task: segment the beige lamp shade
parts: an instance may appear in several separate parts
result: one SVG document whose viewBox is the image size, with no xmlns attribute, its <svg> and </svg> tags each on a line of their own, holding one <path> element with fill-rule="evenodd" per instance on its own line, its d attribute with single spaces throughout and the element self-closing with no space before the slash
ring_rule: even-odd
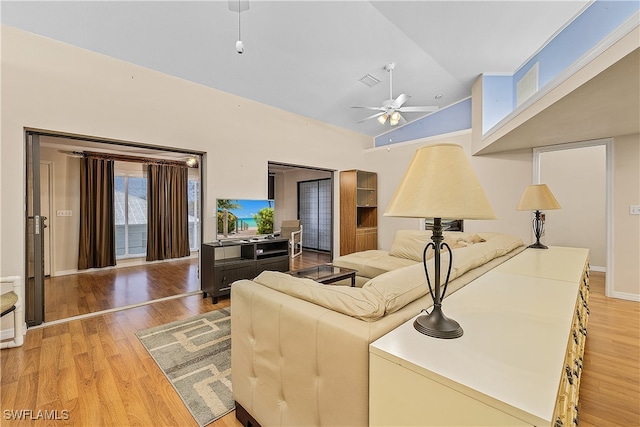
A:
<svg viewBox="0 0 640 427">
<path fill-rule="evenodd" d="M 527 210 L 531 211 L 540 210 L 552 210 L 561 208 L 554 196 L 546 184 L 539 184 L 535 185 L 531 185 L 526 188 L 516 209 L 519 210 Z"/>
<path fill-rule="evenodd" d="M 495 214 L 474 172 L 468 159 L 461 146 L 453 144 L 439 144 L 419 148 L 416 152 L 384 214 L 386 216 L 420 218 L 469 219 L 496 219 Z"/>
</svg>

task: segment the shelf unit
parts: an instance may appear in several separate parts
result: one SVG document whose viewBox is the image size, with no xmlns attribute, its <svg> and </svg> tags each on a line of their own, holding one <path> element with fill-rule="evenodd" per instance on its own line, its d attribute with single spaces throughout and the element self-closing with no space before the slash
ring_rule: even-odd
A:
<svg viewBox="0 0 640 427">
<path fill-rule="evenodd" d="M 345 255 L 350 253 L 372 249 L 377 249 L 377 173 L 357 170 L 340 171 L 340 227 L 341 233 L 340 254 Z"/>
<path fill-rule="evenodd" d="M 205 299 L 209 293 L 215 305 L 219 297 L 229 295 L 232 283 L 242 279 L 252 279 L 265 270 L 278 271 L 289 271 L 289 239 L 261 239 L 233 240 L 218 241 L 202 244 L 201 250 L 202 258 L 202 288 Z"/>
</svg>

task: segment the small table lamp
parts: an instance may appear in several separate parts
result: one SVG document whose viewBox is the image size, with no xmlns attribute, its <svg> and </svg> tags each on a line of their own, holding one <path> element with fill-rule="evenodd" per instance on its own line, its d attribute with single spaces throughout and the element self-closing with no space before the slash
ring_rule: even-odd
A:
<svg viewBox="0 0 640 427">
<path fill-rule="evenodd" d="M 534 234 L 536 238 L 536 242 L 528 247 L 530 248 L 545 249 L 549 248 L 540 242 L 540 237 L 542 236 L 544 228 L 544 217 L 540 215 L 540 210 L 547 210 L 560 209 L 561 207 L 546 184 L 540 184 L 536 185 L 531 185 L 526 188 L 516 209 L 523 210 L 535 211 L 535 217 L 532 222 Z"/>
<path fill-rule="evenodd" d="M 442 226 L 442 219 L 495 219 L 495 214 L 461 146 L 450 144 L 440 144 L 423 147 L 417 150 L 386 211 L 385 216 L 420 218 L 434 218 L 432 241 L 425 248 L 423 254 L 423 262 L 428 285 L 434 304 L 432 311 L 415 319 L 414 326 L 418 331 L 426 335 L 438 338 L 456 338 L 462 336 L 463 330 L 455 320 L 446 317 L 442 311 L 442 303 L 448 282 L 452 259 L 452 252 L 447 244 L 443 243 Z M 449 252 L 450 262 L 442 293 L 440 289 L 440 251 L 446 247 Z M 426 254 L 430 247 L 434 248 L 435 284 L 432 288 L 427 267 Z"/>
</svg>

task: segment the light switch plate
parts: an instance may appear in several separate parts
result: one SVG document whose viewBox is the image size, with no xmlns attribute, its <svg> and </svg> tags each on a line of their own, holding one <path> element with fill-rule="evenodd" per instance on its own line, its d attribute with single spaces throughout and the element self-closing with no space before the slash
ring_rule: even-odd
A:
<svg viewBox="0 0 640 427">
<path fill-rule="evenodd" d="M 630 205 L 629 208 L 629 214 L 632 215 L 640 215 L 640 205 Z"/>
</svg>

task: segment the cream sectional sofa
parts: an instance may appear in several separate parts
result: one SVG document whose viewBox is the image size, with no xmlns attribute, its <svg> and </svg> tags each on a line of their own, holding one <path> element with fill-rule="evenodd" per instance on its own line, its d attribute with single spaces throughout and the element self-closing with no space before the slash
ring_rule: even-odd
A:
<svg viewBox="0 0 640 427">
<path fill-rule="evenodd" d="M 319 426 L 368 426 L 368 398 L 369 344 L 432 305 L 422 265 L 417 260 L 402 266 L 377 275 L 360 287 L 322 285 L 309 279 L 295 278 L 284 273 L 266 271 L 253 280 L 242 280 L 234 283 L 231 292 L 232 334 L 232 381 L 237 416 L 244 425 Z M 499 235 L 478 243 L 462 244 L 455 248 L 448 295 L 524 249 L 522 241 L 514 236 Z M 443 263 L 448 264 L 448 257 L 443 257 Z"/>
<path fill-rule="evenodd" d="M 431 231 L 415 230 L 398 230 L 395 235 L 389 251 L 381 250 L 369 250 L 341 256 L 334 259 L 332 264 L 342 267 L 351 268 L 357 270 L 356 282 L 357 286 L 362 286 L 369 280 L 383 273 L 422 262 L 423 256 L 423 251 L 427 244 L 431 242 Z M 511 238 L 511 236 L 499 233 L 476 233 L 454 232 L 443 232 L 445 241 L 453 250 L 494 239 L 502 240 Z M 430 250 L 429 255 L 434 254 Z"/>
</svg>

